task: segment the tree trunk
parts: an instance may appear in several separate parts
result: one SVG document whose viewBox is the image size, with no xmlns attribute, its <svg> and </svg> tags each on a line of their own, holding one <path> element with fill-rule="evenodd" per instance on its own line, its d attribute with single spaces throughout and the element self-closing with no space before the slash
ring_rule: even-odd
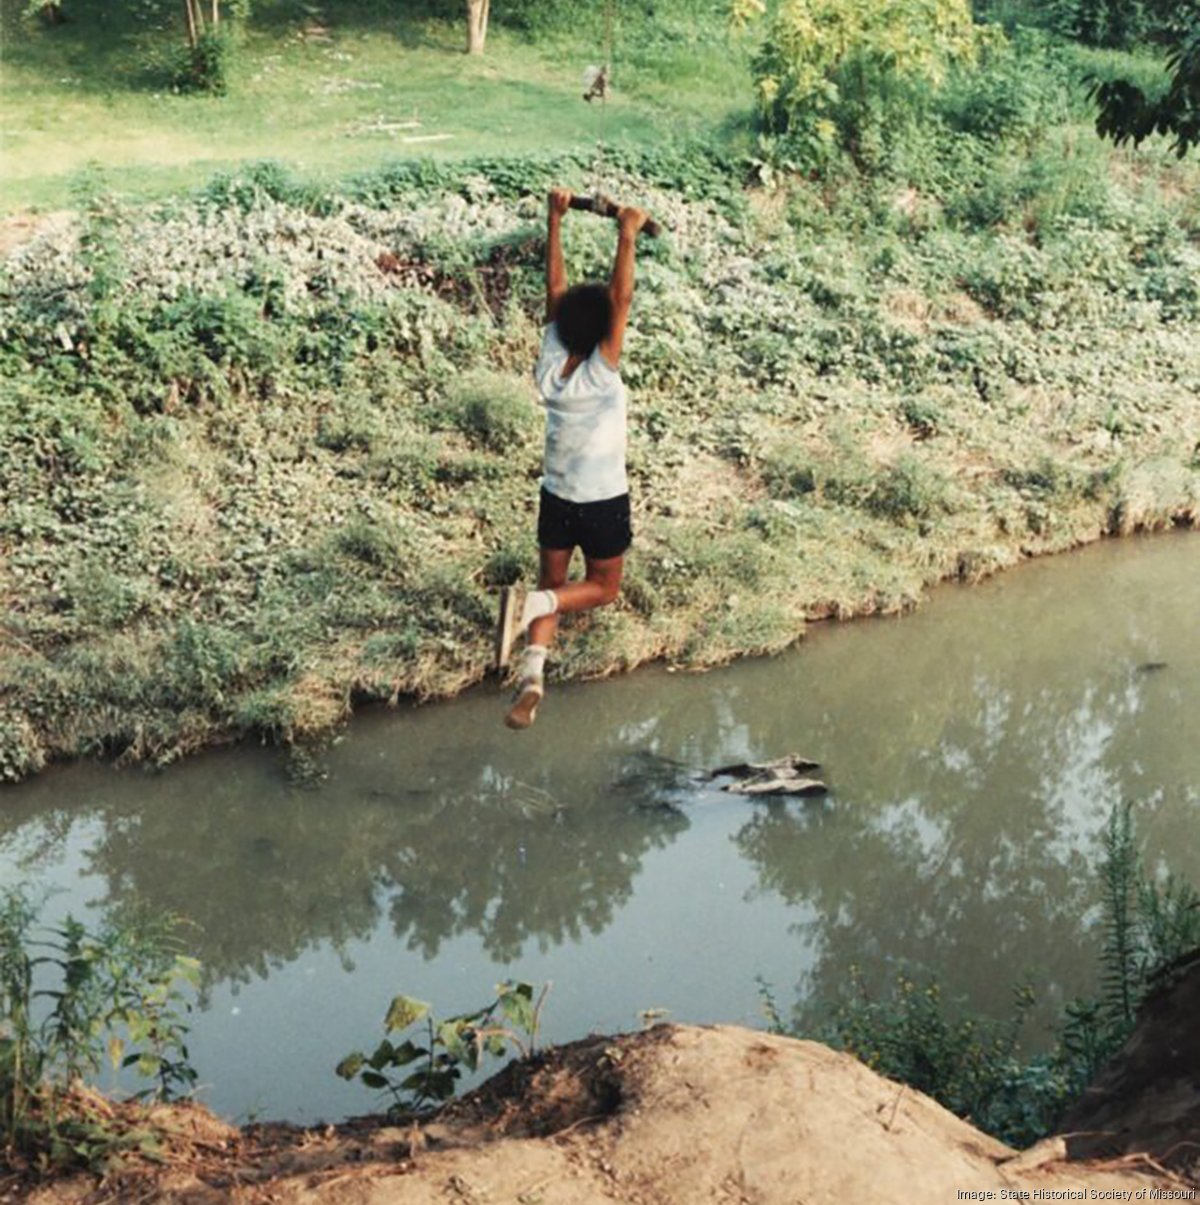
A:
<svg viewBox="0 0 1200 1205">
<path fill-rule="evenodd" d="M 183 0 L 185 14 L 187 33 L 189 47 L 193 49 L 197 46 L 198 40 L 198 32 L 195 12 L 193 8 L 192 0 Z"/>
<path fill-rule="evenodd" d="M 219 0 L 211 0 L 211 28 L 214 33 L 217 31 L 219 24 Z"/>
<path fill-rule="evenodd" d="M 467 13 L 468 31 L 467 54 L 482 54 L 485 46 L 489 12 L 490 0 L 467 0 Z"/>
</svg>

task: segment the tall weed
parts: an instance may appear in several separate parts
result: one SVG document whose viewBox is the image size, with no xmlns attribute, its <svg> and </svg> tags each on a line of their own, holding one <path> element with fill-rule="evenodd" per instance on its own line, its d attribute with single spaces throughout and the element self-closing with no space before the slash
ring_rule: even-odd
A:
<svg viewBox="0 0 1200 1205">
<path fill-rule="evenodd" d="M 174 922 L 137 920 L 92 931 L 69 916 L 57 927 L 38 926 L 39 910 L 25 888 L 17 887 L 0 892 L 0 1138 L 6 1157 L 48 1165 L 82 1164 L 99 1169 L 122 1151 L 154 1149 L 158 1135 L 96 1108 L 77 1088 L 104 1068 L 130 1068 L 152 1085 L 141 1094 L 167 1100 L 192 1091 L 196 1077 L 186 1046 L 186 1014 L 191 1008 L 188 989 L 197 987 L 197 964 L 175 950 Z"/>
</svg>

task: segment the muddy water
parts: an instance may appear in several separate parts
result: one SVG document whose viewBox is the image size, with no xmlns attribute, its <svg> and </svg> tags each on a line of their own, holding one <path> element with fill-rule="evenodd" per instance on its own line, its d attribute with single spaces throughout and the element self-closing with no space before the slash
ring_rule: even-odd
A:
<svg viewBox="0 0 1200 1205">
<path fill-rule="evenodd" d="M 1116 800 L 1133 799 L 1149 863 L 1200 878 L 1200 536 L 1115 543 L 1021 568 L 974 589 L 944 588 L 915 616 L 819 628 L 795 653 L 700 676 L 653 670 L 614 681 L 553 689 L 535 731 L 515 736 L 501 726 L 498 694 L 484 689 L 451 704 L 361 716 L 327 758 L 328 779 L 315 790 L 289 785 L 278 755 L 250 747 L 196 758 L 159 775 L 78 764 L 4 792 L 0 814 L 0 877 L 27 877 L 54 890 L 50 911 L 113 915 L 139 901 L 183 915 L 207 976 L 190 1043 L 209 1103 L 230 1117 L 332 1118 L 371 1107 L 374 1098 L 330 1073 L 340 1055 L 376 1039 L 387 1000 L 402 989 L 449 1011 L 480 1004 L 503 977 L 554 981 L 545 1017 L 549 1040 L 638 1026 L 641 1010 L 666 1009 L 674 1020 L 760 1022 L 757 976 L 772 982 L 782 1003 L 829 1000 L 855 965 L 879 983 L 901 966 L 925 968 L 978 1007 L 1003 1013 L 1014 981 L 1027 976 L 1044 1000 L 1029 1039 L 1063 1000 L 1094 985 L 1099 830 Z M 794 751 L 820 759 L 834 792 L 826 802 L 755 803 L 693 780 L 707 767 Z"/>
</svg>

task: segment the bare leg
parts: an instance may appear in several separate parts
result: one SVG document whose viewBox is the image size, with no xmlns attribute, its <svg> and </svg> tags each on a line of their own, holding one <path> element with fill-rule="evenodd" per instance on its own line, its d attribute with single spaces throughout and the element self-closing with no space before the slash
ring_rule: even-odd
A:
<svg viewBox="0 0 1200 1205">
<path fill-rule="evenodd" d="M 557 599 L 557 611 L 534 621 L 528 629 L 527 644 L 547 647 L 553 642 L 558 624 L 558 614 L 584 611 L 609 604 L 614 601 L 619 594 L 623 570 L 623 556 L 601 559 L 585 558 L 585 577 L 583 581 L 568 583 L 567 574 L 573 550 L 540 549 L 539 589 L 553 589 Z"/>
<path fill-rule="evenodd" d="M 558 610 L 530 623 L 517 695 L 504 720 L 510 728 L 525 729 L 532 725 L 543 694 L 542 669 L 547 649 L 553 640 L 558 626 L 558 612 L 580 612 L 611 603 L 619 593 L 623 567 L 623 556 L 599 560 L 585 558 L 585 580 L 569 584 L 566 579 L 573 550 L 540 549 L 539 589 L 554 591 Z"/>
<path fill-rule="evenodd" d="M 539 589 L 554 589 L 557 595 L 566 586 L 569 566 L 574 549 L 539 549 L 540 570 L 539 575 Z M 536 619 L 530 626 L 527 637 L 527 644 L 547 647 L 553 642 L 558 624 L 557 613 Z M 561 610 L 561 597 L 558 604 Z"/>
<path fill-rule="evenodd" d="M 620 592 L 624 556 L 602 559 L 585 559 L 586 571 L 584 581 L 555 586 L 559 613 L 567 613 L 584 611 L 613 603 Z"/>
</svg>

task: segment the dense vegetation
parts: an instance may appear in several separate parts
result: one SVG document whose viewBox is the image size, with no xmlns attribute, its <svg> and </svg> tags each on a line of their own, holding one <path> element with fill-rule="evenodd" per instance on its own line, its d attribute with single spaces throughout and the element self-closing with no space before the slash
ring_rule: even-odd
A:
<svg viewBox="0 0 1200 1205">
<path fill-rule="evenodd" d="M 1129 804 L 1111 811 L 1104 833 L 1104 857 L 1099 869 L 1103 935 L 1098 982 L 1094 995 L 1068 1003 L 1048 1050 L 1030 1057 L 1022 1049 L 1023 1025 L 1035 998 L 1028 984 L 1016 987 L 1012 1014 L 1005 1022 L 976 1014 L 945 999 L 938 983 L 902 971 L 890 992 L 872 997 L 861 980 L 852 981 L 834 1006 L 798 1007 L 791 1021 L 781 1016 L 768 986 L 761 989 L 766 1013 L 774 1031 L 809 1037 L 815 1027 L 822 1037 L 888 1076 L 928 1094 L 981 1129 L 1020 1149 L 1048 1135 L 1106 1062 L 1118 1053 L 1132 1033 L 1140 1006 L 1152 992 L 1167 988 L 1183 963 L 1193 961 L 1200 943 L 1200 897 L 1192 886 L 1176 877 L 1151 874 L 1142 863 Z M 824 1010 L 824 1020 L 813 1021 L 813 1014 Z"/>
<path fill-rule="evenodd" d="M 540 426 L 526 375 L 539 339 L 542 194 L 551 181 L 600 185 L 646 202 L 672 233 L 644 253 L 625 374 L 635 393 L 630 437 L 638 538 L 621 606 L 568 628 L 556 672 L 568 676 L 607 674 L 659 656 L 698 666 L 787 646 L 810 618 L 904 608 L 945 576 L 978 577 L 1019 558 L 1111 533 L 1195 521 L 1200 510 L 1200 260 L 1195 166 L 1158 146 L 1113 151 L 1092 134 L 1086 77 L 1100 69 L 1156 71 L 1142 59 L 1111 59 L 1039 32 L 992 33 L 961 62 L 957 54 L 868 105 L 844 81 L 815 124 L 782 119 L 749 142 L 717 138 L 661 149 L 631 146 L 450 162 L 408 160 L 326 190 L 270 164 L 219 177 L 203 191 L 151 205 L 121 202 L 93 187 L 80 209 L 10 256 L 0 286 L 3 658 L 0 662 L 0 777 L 20 778 L 54 756 L 102 753 L 163 761 L 209 740 L 250 732 L 291 740 L 328 729 L 357 701 L 448 695 L 485 674 L 493 587 L 531 572 Z M 612 230 L 583 216 L 567 223 L 572 276 L 606 272 Z"/>
</svg>

